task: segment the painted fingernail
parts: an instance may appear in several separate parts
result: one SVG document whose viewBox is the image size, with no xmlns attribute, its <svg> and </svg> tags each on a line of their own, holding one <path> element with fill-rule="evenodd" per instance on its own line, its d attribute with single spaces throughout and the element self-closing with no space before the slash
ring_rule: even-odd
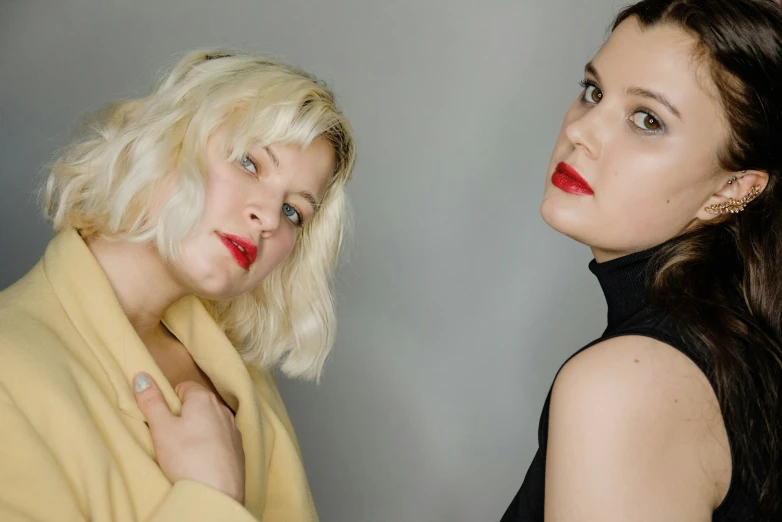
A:
<svg viewBox="0 0 782 522">
<path fill-rule="evenodd" d="M 139 374 L 134 379 L 134 389 L 136 393 L 141 392 L 148 388 L 151 384 L 151 380 L 148 376 Z"/>
</svg>

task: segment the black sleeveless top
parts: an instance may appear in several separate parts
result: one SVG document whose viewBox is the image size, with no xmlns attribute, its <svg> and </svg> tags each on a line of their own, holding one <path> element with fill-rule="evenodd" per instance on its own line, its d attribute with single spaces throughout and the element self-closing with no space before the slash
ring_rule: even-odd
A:
<svg viewBox="0 0 782 522">
<path fill-rule="evenodd" d="M 608 325 L 602 336 L 577 352 L 572 357 L 598 343 L 611 338 L 628 335 L 638 335 L 653 338 L 674 347 L 689 357 L 708 377 L 709 373 L 707 363 L 699 358 L 686 344 L 670 320 L 663 314 L 651 307 L 647 300 L 646 269 L 652 256 L 659 247 L 651 249 L 599 264 L 593 260 L 588 267 L 598 279 L 608 306 Z M 539 446 L 520 489 L 502 518 L 500 522 L 543 522 L 546 456 L 548 425 L 551 391 L 549 391 L 540 420 L 538 436 Z M 723 502 L 713 513 L 712 522 L 748 522 L 756 520 L 753 506 L 757 503 L 748 495 L 734 470 L 729 490 Z M 732 447 L 734 438 L 729 430 L 728 437 Z"/>
</svg>

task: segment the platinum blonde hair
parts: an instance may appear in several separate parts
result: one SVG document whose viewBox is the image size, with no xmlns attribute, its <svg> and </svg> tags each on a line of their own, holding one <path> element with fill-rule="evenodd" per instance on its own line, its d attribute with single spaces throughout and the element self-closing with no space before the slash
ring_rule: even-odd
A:
<svg viewBox="0 0 782 522">
<path fill-rule="evenodd" d="M 44 189 L 45 213 L 57 231 L 73 226 L 85 236 L 96 235 L 121 240 L 155 244 L 164 258 L 175 259 L 179 243 L 198 225 L 204 202 L 206 141 L 212 133 L 223 125 L 229 129 L 226 147 L 235 160 L 252 145 L 293 144 L 305 147 L 321 135 L 333 146 L 337 164 L 317 213 L 299 234 L 291 254 L 255 290 L 226 301 L 202 300 L 247 363 L 264 370 L 278 365 L 287 376 L 317 380 L 334 341 L 336 322 L 332 292 L 332 280 L 346 225 L 347 205 L 344 188 L 353 171 L 355 147 L 349 122 L 336 106 L 332 92 L 312 76 L 289 65 L 246 53 L 192 52 L 181 59 L 149 96 L 116 102 L 89 119 L 83 133 L 56 158 Z M 162 193 L 169 194 L 165 201 L 159 201 Z"/>
</svg>

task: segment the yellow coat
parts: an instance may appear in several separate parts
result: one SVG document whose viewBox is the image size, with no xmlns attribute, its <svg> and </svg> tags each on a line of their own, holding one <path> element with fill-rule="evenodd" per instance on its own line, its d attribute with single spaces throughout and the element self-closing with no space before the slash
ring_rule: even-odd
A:
<svg viewBox="0 0 782 522">
<path fill-rule="evenodd" d="M 180 401 L 125 316 L 100 266 L 75 230 L 61 232 L 51 241 L 41 261 L 20 281 L 0 293 L 0 521 L 208 522 L 306 522 L 318 520 L 303 469 L 299 447 L 273 377 L 244 365 L 237 352 L 197 298 L 189 297 L 176 302 L 167 312 L 163 322 L 184 345 L 236 415 L 236 423 L 242 435 L 246 459 L 246 509 L 226 495 L 194 481 L 179 481 L 172 486 L 156 463 L 150 433 L 135 400 L 131 383 L 136 372 L 145 371 L 156 380 L 173 412 L 179 413 Z"/>
</svg>

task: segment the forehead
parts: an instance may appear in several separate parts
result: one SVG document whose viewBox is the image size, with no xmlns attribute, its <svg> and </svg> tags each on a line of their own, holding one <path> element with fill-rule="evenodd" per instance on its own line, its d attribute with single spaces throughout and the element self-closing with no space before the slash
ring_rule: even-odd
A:
<svg viewBox="0 0 782 522">
<path fill-rule="evenodd" d="M 320 200 L 336 167 L 336 155 L 333 147 L 329 141 L 322 136 L 318 136 L 306 147 L 296 144 L 274 143 L 267 147 L 278 161 L 280 171 L 295 177 L 296 185 L 300 185 L 302 189 L 311 190 Z"/>
<path fill-rule="evenodd" d="M 685 122 L 694 118 L 722 119 L 722 111 L 718 94 L 707 65 L 699 56 L 696 39 L 682 29 L 673 25 L 661 24 L 643 28 L 635 17 L 631 17 L 618 26 L 594 58 L 593 63 L 604 81 L 603 89 L 626 89 L 630 87 L 638 87 L 662 93 L 679 109 Z"/>
<path fill-rule="evenodd" d="M 272 150 L 279 161 L 280 168 L 285 169 L 302 169 L 313 168 L 319 171 L 333 171 L 336 163 L 336 155 L 333 147 L 325 137 L 321 136 L 317 136 L 306 146 L 294 143 L 275 142 L 268 146 Z"/>
</svg>

